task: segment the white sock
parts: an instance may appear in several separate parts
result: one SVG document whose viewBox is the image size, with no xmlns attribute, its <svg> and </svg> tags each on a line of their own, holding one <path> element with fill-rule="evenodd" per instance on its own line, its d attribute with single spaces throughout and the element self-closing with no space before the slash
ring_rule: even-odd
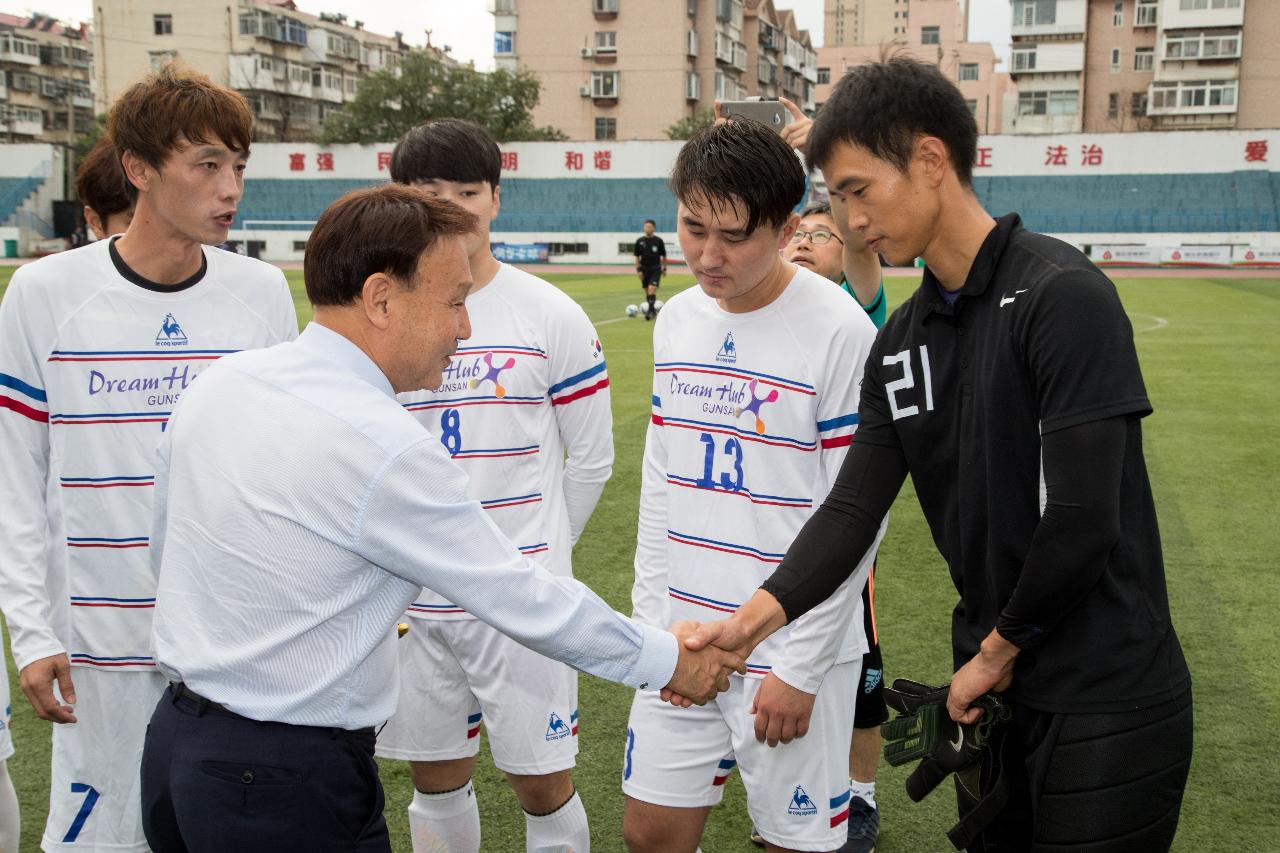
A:
<svg viewBox="0 0 1280 853">
<path fill-rule="evenodd" d="M 579 795 L 575 790 L 574 795 L 557 810 L 547 815 L 535 816 L 526 812 L 526 853 L 590 853 L 590 841 L 587 816 Z"/>
<path fill-rule="evenodd" d="M 875 790 L 876 784 L 874 781 L 868 782 L 863 782 L 856 780 L 851 777 L 850 782 L 851 795 L 860 797 L 874 808 L 876 807 L 875 796 Z"/>
<path fill-rule="evenodd" d="M 15 790 L 8 772 L 7 761 L 0 760 L 0 853 L 18 853 L 21 826 L 18 801 Z"/>
<path fill-rule="evenodd" d="M 480 818 L 472 781 L 465 785 L 453 791 L 436 794 L 425 794 L 416 790 L 408 810 L 413 853 L 480 853 Z"/>
</svg>

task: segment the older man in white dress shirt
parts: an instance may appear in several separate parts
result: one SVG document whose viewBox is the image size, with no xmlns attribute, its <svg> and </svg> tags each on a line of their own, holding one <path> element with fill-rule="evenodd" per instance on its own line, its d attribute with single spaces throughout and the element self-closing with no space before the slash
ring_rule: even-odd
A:
<svg viewBox="0 0 1280 853">
<path fill-rule="evenodd" d="M 154 851 L 389 851 L 372 731 L 396 709 L 397 681 L 394 622 L 425 585 L 529 647 L 590 673 L 635 687 L 663 687 L 703 701 L 728 686 L 727 672 L 744 668 L 741 660 L 714 649 L 691 654 L 670 634 L 627 621 L 576 580 L 554 577 L 515 550 L 465 491 L 465 477 L 440 445 L 395 399 L 394 393 L 436 387 L 458 340 L 470 335 L 464 304 L 471 280 L 462 235 L 475 227 L 474 216 L 410 187 L 390 185 L 348 194 L 323 213 L 309 240 L 304 273 L 316 319 L 295 342 L 226 357 L 206 370 L 177 406 L 160 449 L 151 550 L 160 572 L 153 633 L 156 664 L 173 684 L 157 706 L 147 737 L 142 776 L 143 821 Z"/>
</svg>

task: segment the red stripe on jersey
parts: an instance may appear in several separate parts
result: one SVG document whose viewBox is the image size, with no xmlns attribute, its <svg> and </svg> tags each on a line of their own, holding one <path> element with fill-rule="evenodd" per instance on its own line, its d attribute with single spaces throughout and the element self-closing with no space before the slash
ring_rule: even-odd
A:
<svg viewBox="0 0 1280 853">
<path fill-rule="evenodd" d="M 651 422 L 655 425 L 662 426 L 664 425 L 664 421 L 662 416 L 657 414 L 651 414 Z"/>
<path fill-rule="evenodd" d="M 0 409 L 9 409 L 34 421 L 43 423 L 47 423 L 49 419 L 48 413 L 35 409 L 9 397 L 0 396 Z"/>
<path fill-rule="evenodd" d="M 140 609 L 155 608 L 155 603 L 137 604 L 104 603 L 76 602 L 72 602 L 70 606 L 81 607 L 107 607 L 127 609 Z"/>
<path fill-rule="evenodd" d="M 610 385 L 609 378 L 605 377 L 594 385 L 583 388 L 567 396 L 559 398 L 553 398 L 551 402 L 553 406 L 558 405 L 563 405 L 594 394 Z"/>
<path fill-rule="evenodd" d="M 123 482 L 121 483 L 106 483 L 102 484 L 94 483 L 62 483 L 61 488 L 103 488 L 126 487 L 137 487 L 142 486 L 149 487 L 154 486 L 154 482 Z"/>
<path fill-rule="evenodd" d="M 831 438 L 825 438 L 821 440 L 821 448 L 828 449 L 847 446 L 851 445 L 853 438 L 853 434 L 850 434 Z"/>
<path fill-rule="evenodd" d="M 125 548 L 129 548 L 148 547 L 148 543 L 103 544 L 93 543 L 76 543 L 68 542 L 66 547 L 95 548 L 114 548 L 118 549 Z"/>
<path fill-rule="evenodd" d="M 729 776 L 716 776 L 713 781 L 713 786 L 720 786 L 724 785 L 728 777 Z"/>
<path fill-rule="evenodd" d="M 847 807 L 844 811 L 830 818 L 830 826 L 833 828 L 846 821 L 849 816 L 849 810 Z"/>
<path fill-rule="evenodd" d="M 156 665 L 152 662 L 127 661 L 117 662 L 109 662 L 86 660 L 74 658 L 71 661 L 72 665 L 85 665 L 103 667 L 127 667 L 131 666 L 152 667 Z"/>
<path fill-rule="evenodd" d="M 477 736 L 480 730 L 480 726 L 478 725 L 473 728 L 468 729 L 467 736 L 468 739 L 473 738 Z"/>
</svg>

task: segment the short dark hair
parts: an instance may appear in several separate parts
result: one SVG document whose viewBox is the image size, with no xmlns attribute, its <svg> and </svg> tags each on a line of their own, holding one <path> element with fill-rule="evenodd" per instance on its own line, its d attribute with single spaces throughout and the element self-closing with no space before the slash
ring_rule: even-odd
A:
<svg viewBox="0 0 1280 853">
<path fill-rule="evenodd" d="M 970 186 L 976 154 L 978 133 L 975 119 L 959 90 L 936 66 L 898 55 L 884 62 L 869 62 L 853 68 L 841 79 L 816 117 L 807 143 L 806 160 L 813 167 L 822 168 L 838 143 L 845 142 L 861 147 L 905 172 L 917 137 L 922 135 L 936 137 L 944 143 L 957 176 L 963 185 Z"/>
<path fill-rule="evenodd" d="M 331 204 L 319 217 L 307 242 L 304 258 L 304 279 L 308 297 L 313 306 L 349 304 L 358 298 L 368 276 L 383 272 L 410 287 L 422 254 L 432 249 L 441 238 L 474 232 L 477 227 L 477 218 L 452 202 L 434 198 L 417 188 L 392 183 L 350 192 Z"/>
<path fill-rule="evenodd" d="M 816 202 L 808 205 L 801 210 L 799 215 L 802 219 L 810 216 L 819 215 L 833 216 L 830 204 L 826 202 Z"/>
<path fill-rule="evenodd" d="M 251 139 L 252 115 L 243 96 L 233 90 L 217 85 L 207 76 L 171 63 L 130 86 L 109 111 L 107 134 L 113 141 L 119 155 L 130 152 L 158 170 L 183 140 L 190 145 L 208 144 L 216 138 L 233 151 L 248 153 Z M 137 188 L 126 178 L 126 190 L 132 199 L 137 197 Z"/>
<path fill-rule="evenodd" d="M 805 174 L 796 153 L 778 134 L 762 123 L 747 119 L 735 118 L 731 121 L 712 125 L 697 131 L 680 150 L 669 181 L 670 190 L 682 203 L 705 202 L 715 213 L 739 203 L 747 209 L 746 231 L 751 234 L 762 221 L 776 228 L 784 224 L 805 193 Z"/>
<path fill-rule="evenodd" d="M 425 122 L 408 131 L 397 143 L 391 155 L 390 172 L 393 182 L 411 184 L 433 180 L 444 180 L 462 183 L 485 182 L 495 188 L 500 184 L 501 156 L 497 143 L 486 130 L 474 122 L 452 118 L 445 118 Z"/>
<path fill-rule="evenodd" d="M 652 219 L 646 219 L 643 224 L 652 224 L 656 227 L 656 221 Z"/>
<path fill-rule="evenodd" d="M 81 203 L 93 210 L 104 223 L 110 216 L 131 211 L 134 205 L 133 199 L 126 188 L 128 182 L 125 178 L 118 153 L 110 139 L 104 136 L 95 143 L 78 167 L 75 180 L 75 192 Z"/>
</svg>

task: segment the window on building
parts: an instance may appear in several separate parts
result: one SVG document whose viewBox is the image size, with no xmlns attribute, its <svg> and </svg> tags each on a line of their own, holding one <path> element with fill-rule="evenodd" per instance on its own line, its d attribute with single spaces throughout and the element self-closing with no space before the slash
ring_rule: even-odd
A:
<svg viewBox="0 0 1280 853">
<path fill-rule="evenodd" d="M 1110 71 L 1114 73 L 1121 71 L 1122 56 L 1122 52 L 1120 48 L 1113 48 L 1110 52 Z"/>
<path fill-rule="evenodd" d="M 979 80 L 979 67 L 978 63 L 961 63 L 959 66 L 959 81 L 975 81 Z"/>
<path fill-rule="evenodd" d="M 591 93 L 593 98 L 617 98 L 619 86 L 619 72 L 592 72 Z"/>
<path fill-rule="evenodd" d="M 819 67 L 817 70 L 817 83 L 820 85 L 825 84 L 829 84 L 831 80 L 830 68 L 826 67 Z"/>
<path fill-rule="evenodd" d="M 1108 95 L 1108 106 L 1107 115 L 1108 119 L 1117 119 L 1119 112 L 1119 93 L 1113 92 Z"/>
<path fill-rule="evenodd" d="M 928 26 L 922 27 L 921 34 L 921 44 L 928 45 L 935 45 L 940 43 L 940 27 L 936 26 Z"/>
<path fill-rule="evenodd" d="M 595 49 L 597 53 L 610 54 L 616 53 L 617 49 L 617 31 L 596 31 L 594 35 Z"/>
<path fill-rule="evenodd" d="M 1018 111 L 1019 116 L 1034 115 L 1073 115 L 1077 112 L 1078 92 L 1074 90 L 1019 92 Z"/>
<path fill-rule="evenodd" d="M 515 33 L 507 31 L 495 31 L 494 38 L 494 53 L 498 55 L 509 55 L 514 53 Z"/>
<path fill-rule="evenodd" d="M 593 4 L 593 11 L 597 13 L 617 13 L 619 10 L 619 0 L 592 0 Z"/>
<path fill-rule="evenodd" d="M 292 241 L 293 251 L 298 252 L 304 252 L 307 245 L 307 241 L 303 240 Z"/>
<path fill-rule="evenodd" d="M 171 35 L 173 31 L 172 14 L 155 14 L 153 17 L 153 28 L 155 36 Z"/>
<path fill-rule="evenodd" d="M 1124 27 L 1124 0 L 1115 0 L 1113 8 L 1113 27 Z"/>
<path fill-rule="evenodd" d="M 1148 97 L 1146 92 L 1131 93 L 1130 100 L 1130 115 L 1133 117 L 1144 117 L 1147 112 L 1147 107 Z"/>
<path fill-rule="evenodd" d="M 160 51 L 149 51 L 149 60 L 150 70 L 154 72 L 158 71 L 176 59 L 177 55 L 176 51 L 168 50 Z"/>
<path fill-rule="evenodd" d="M 1135 26 L 1141 27 L 1146 26 L 1155 26 L 1157 22 L 1158 12 L 1158 5 L 1154 2 L 1144 2 L 1140 0 L 1135 10 Z"/>
<path fill-rule="evenodd" d="M 515 12 L 515 4 L 514 0 L 494 0 L 494 12 L 500 14 L 510 14 Z"/>
<path fill-rule="evenodd" d="M 1154 49 L 1149 47 L 1135 48 L 1134 59 L 1134 70 L 1138 72 L 1153 72 Z"/>
<path fill-rule="evenodd" d="M 1013 10 L 1014 14 L 1013 19 L 1014 26 L 1020 26 L 1027 27 L 1052 24 L 1056 23 L 1056 0 L 1015 0 Z"/>
<path fill-rule="evenodd" d="M 977 108 L 978 103 L 976 99 L 966 99 L 965 102 L 966 105 L 972 115 L 976 116 Z"/>
<path fill-rule="evenodd" d="M 1180 0 L 1180 9 L 1186 11 L 1212 9 L 1232 9 L 1241 7 L 1241 0 Z"/>
<path fill-rule="evenodd" d="M 1036 69 L 1036 48 L 1012 50 L 1012 63 L 1013 71 L 1027 71 Z"/>
<path fill-rule="evenodd" d="M 615 140 L 617 137 L 617 122 L 616 118 L 608 117 L 597 117 L 595 120 L 595 140 Z"/>
</svg>

